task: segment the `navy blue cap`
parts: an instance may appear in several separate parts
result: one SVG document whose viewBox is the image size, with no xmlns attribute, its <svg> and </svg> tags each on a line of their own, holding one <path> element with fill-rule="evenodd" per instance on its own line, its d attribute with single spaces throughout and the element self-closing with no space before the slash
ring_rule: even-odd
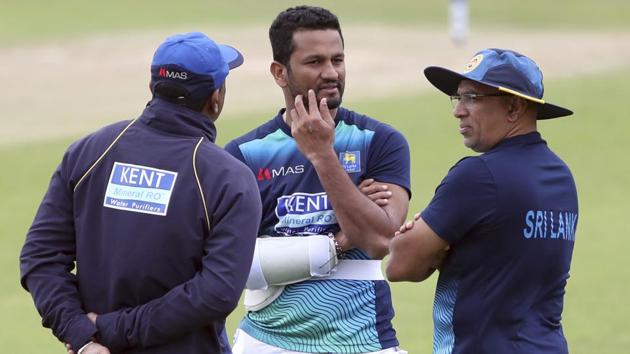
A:
<svg viewBox="0 0 630 354">
<path fill-rule="evenodd" d="M 427 79 L 437 88 L 448 95 L 455 95 L 461 80 L 469 80 L 490 86 L 507 93 L 518 96 L 538 104 L 538 112 L 537 119 L 548 119 L 566 116 L 573 114 L 571 110 L 546 102 L 543 98 L 544 89 L 542 72 L 533 60 L 515 51 L 491 48 L 483 50 L 477 53 L 466 66 L 464 72 L 460 73 L 441 67 L 431 66 L 425 68 L 424 73 Z"/>
<path fill-rule="evenodd" d="M 195 104 L 205 102 L 212 92 L 223 84 L 228 74 L 229 70 L 240 66 L 244 60 L 240 52 L 231 46 L 218 44 L 201 32 L 190 32 L 169 37 L 158 47 L 153 57 L 151 68 L 151 82 L 150 87 L 154 96 L 179 101 L 184 104 L 191 103 Z"/>
</svg>

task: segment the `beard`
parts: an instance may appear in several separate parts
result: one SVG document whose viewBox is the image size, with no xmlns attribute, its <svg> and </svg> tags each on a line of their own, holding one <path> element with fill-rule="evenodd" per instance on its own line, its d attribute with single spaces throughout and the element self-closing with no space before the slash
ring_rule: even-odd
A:
<svg viewBox="0 0 630 354">
<path fill-rule="evenodd" d="M 308 90 L 312 89 L 315 91 L 317 102 L 321 102 L 321 99 L 326 98 L 328 109 L 337 109 L 341 104 L 345 84 L 343 80 L 328 80 L 317 83 L 315 87 L 304 87 L 296 83 L 290 71 L 288 74 L 287 87 L 289 92 L 292 97 L 299 95 L 303 95 L 303 100 L 306 110 L 308 110 Z M 321 88 L 325 86 L 328 87 L 332 86 L 333 84 L 337 87 L 338 95 L 325 95 L 320 93 Z"/>
</svg>

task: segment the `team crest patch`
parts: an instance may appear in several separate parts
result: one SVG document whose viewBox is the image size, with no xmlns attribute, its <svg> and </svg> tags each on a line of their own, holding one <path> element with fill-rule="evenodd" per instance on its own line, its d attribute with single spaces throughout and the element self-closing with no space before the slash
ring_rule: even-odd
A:
<svg viewBox="0 0 630 354">
<path fill-rule="evenodd" d="M 349 173 L 360 172 L 361 170 L 361 166 L 360 151 L 346 151 L 340 153 L 339 156 L 340 161 L 345 171 Z"/>
<path fill-rule="evenodd" d="M 144 166 L 115 162 L 111 173 L 105 194 L 104 205 L 106 207 L 134 212 L 165 216 L 166 214 L 177 175 L 176 172 L 168 171 Z"/>
<path fill-rule="evenodd" d="M 469 61 L 468 64 L 466 64 L 464 71 L 464 73 L 467 73 L 474 70 L 482 61 L 484 57 L 482 54 L 478 54 Z"/>
</svg>

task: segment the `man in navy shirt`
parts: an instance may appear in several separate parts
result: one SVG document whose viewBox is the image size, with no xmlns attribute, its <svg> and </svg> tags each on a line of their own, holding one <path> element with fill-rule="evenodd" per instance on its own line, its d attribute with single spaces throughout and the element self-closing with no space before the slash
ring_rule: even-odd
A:
<svg viewBox="0 0 630 354">
<path fill-rule="evenodd" d="M 571 115 L 572 111 L 543 101 L 542 73 L 532 60 L 514 51 L 497 49 L 486 49 L 476 54 L 461 74 L 444 68 L 432 67 L 425 68 L 425 75 L 432 84 L 451 97 L 465 146 L 483 154 L 465 158 L 452 167 L 437 189 L 431 202 L 414 220 L 403 225 L 390 244 L 391 258 L 386 269 L 388 278 L 393 281 L 423 281 L 439 266 L 440 271 L 434 303 L 434 353 L 568 353 L 567 345 L 561 326 L 563 300 L 574 244 L 578 213 L 578 204 L 576 188 L 571 172 L 564 162 L 551 151 L 537 130 L 537 120 Z"/>
<path fill-rule="evenodd" d="M 139 118 L 110 125 L 72 144 L 56 170 L 26 238 L 20 257 L 22 286 L 31 293 L 45 326 L 72 351 L 83 353 L 231 353 L 224 328 L 225 319 L 237 304 L 250 268 L 261 214 L 261 203 L 255 179 L 247 167 L 214 144 L 216 132 L 214 124 L 222 109 L 225 96 L 225 80 L 229 71 L 244 62 L 241 55 L 235 48 L 217 44 L 202 33 L 195 32 L 170 37 L 156 50 L 151 67 L 151 89 L 153 97 Z"/>
</svg>

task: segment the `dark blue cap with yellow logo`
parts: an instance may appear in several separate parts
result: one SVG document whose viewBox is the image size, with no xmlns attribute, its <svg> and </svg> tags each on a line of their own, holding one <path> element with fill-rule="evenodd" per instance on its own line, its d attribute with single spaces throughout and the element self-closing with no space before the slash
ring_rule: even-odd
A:
<svg viewBox="0 0 630 354">
<path fill-rule="evenodd" d="M 490 86 L 507 93 L 520 97 L 538 104 L 538 114 L 537 119 L 548 119 L 566 116 L 573 114 L 571 110 L 546 102 L 543 98 L 544 89 L 542 72 L 533 60 L 515 51 L 491 48 L 483 50 L 477 53 L 466 66 L 465 71 L 460 73 L 441 67 L 430 66 L 425 69 L 424 73 L 428 80 L 437 88 L 448 95 L 455 95 L 461 80 L 469 80 Z"/>
</svg>

